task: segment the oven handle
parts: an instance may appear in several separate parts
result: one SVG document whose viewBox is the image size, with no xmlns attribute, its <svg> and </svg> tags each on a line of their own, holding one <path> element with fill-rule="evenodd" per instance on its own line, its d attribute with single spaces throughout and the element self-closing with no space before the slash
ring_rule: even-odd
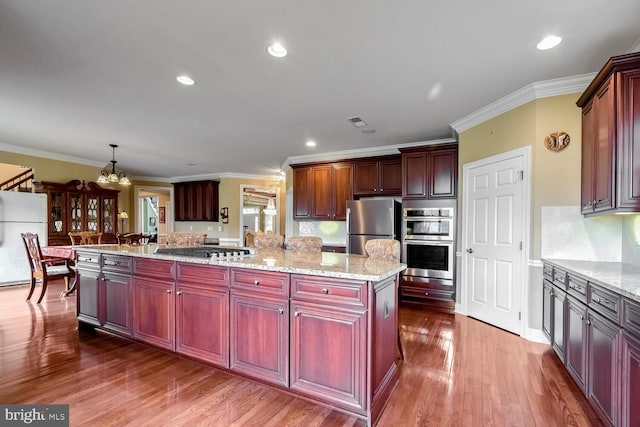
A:
<svg viewBox="0 0 640 427">
<path fill-rule="evenodd" d="M 451 240 L 445 241 L 439 240 L 441 241 L 435 240 L 413 240 L 408 239 L 404 240 L 403 244 L 408 245 L 419 245 L 442 246 L 452 246 L 454 242 Z"/>
<path fill-rule="evenodd" d="M 419 221 L 428 220 L 453 220 L 453 217 L 447 216 L 412 216 L 406 217 L 408 216 L 403 216 L 403 220 L 406 221 L 411 221 L 415 220 Z"/>
</svg>

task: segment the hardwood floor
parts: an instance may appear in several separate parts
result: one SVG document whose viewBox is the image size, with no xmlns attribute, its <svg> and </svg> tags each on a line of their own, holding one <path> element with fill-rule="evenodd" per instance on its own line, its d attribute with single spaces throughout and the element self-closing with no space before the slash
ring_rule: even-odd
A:
<svg viewBox="0 0 640 427">
<path fill-rule="evenodd" d="M 135 425 L 206 426 L 359 426 L 365 424 L 356 418 L 194 361 L 107 334 L 77 329 L 74 297 L 60 298 L 63 282 L 53 282 L 41 305 L 23 301 L 28 291 L 26 286 L 0 287 L 0 404 L 70 404 L 70 425 L 75 426 Z M 378 426 L 596 426 L 601 425 L 584 397 L 561 365 L 550 346 L 532 343 L 506 332 L 467 317 L 402 307 L 400 311 L 401 334 L 405 358 L 400 364 L 400 382 L 380 420 Z"/>
</svg>

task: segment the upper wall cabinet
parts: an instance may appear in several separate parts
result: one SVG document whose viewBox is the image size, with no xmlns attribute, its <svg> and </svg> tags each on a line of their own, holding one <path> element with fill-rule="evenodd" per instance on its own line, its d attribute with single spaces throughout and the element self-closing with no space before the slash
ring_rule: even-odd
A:
<svg viewBox="0 0 640 427">
<path fill-rule="evenodd" d="M 438 200 L 443 199 L 455 199 L 457 195 L 457 144 L 443 144 L 430 146 L 406 148 L 400 149 L 402 156 L 402 197 L 409 200 L 418 199 Z"/>
<path fill-rule="evenodd" d="M 310 165 L 292 165 L 293 171 L 293 207 L 294 219 L 327 220 L 346 220 L 346 201 L 353 198 L 353 162 L 338 162 Z"/>
<path fill-rule="evenodd" d="M 204 221 L 217 222 L 219 218 L 219 182 L 206 180 L 207 181 L 198 181 L 174 183 L 174 212 L 176 221 Z"/>
<path fill-rule="evenodd" d="M 354 196 L 400 196 L 402 193 L 402 159 L 400 155 L 361 159 L 357 159 L 354 163 Z"/>
<path fill-rule="evenodd" d="M 582 186 L 581 197 L 582 213 L 587 216 L 620 212 L 640 212 L 640 52 L 610 58 L 576 103 L 582 110 Z"/>
<path fill-rule="evenodd" d="M 34 182 L 35 192 L 47 194 L 48 225 L 48 245 L 67 245 L 71 244 L 68 232 L 88 231 L 94 233 L 102 233 L 101 243 L 113 243 L 117 241 L 115 235 L 117 231 L 118 196 L 119 190 L 106 189 L 93 182 L 86 183 L 79 180 L 73 180 L 66 183 L 42 182 Z"/>
</svg>

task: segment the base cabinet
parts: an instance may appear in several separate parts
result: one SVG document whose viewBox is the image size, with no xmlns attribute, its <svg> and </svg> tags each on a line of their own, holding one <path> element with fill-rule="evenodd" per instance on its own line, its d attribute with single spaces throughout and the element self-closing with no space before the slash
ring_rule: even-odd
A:
<svg viewBox="0 0 640 427">
<path fill-rule="evenodd" d="M 588 367 L 587 396 L 597 410 L 612 425 L 617 425 L 618 393 L 618 345 L 620 328 L 609 320 L 590 311 L 587 313 L 588 337 Z"/>
<path fill-rule="evenodd" d="M 230 306 L 230 368 L 267 382 L 287 387 L 289 386 L 289 330 L 288 317 L 289 313 L 288 300 L 283 300 L 257 295 L 247 292 L 232 290 Z"/>
<path fill-rule="evenodd" d="M 147 278 L 134 277 L 133 282 L 134 296 L 134 311 L 133 336 L 140 340 L 168 350 L 174 350 L 175 336 L 175 317 L 174 313 L 175 301 L 175 283 L 171 282 Z"/>
<path fill-rule="evenodd" d="M 343 310 L 333 307 L 329 308 L 303 302 L 291 302 L 291 389 L 328 401 L 351 410 L 360 411 L 365 410 L 366 364 L 366 317 L 364 311 Z"/>
<path fill-rule="evenodd" d="M 564 362 L 565 358 L 565 314 L 566 292 L 554 286 L 552 297 L 553 297 L 552 309 L 553 315 L 552 327 L 553 329 L 552 340 L 552 345 L 559 358 Z"/>
<path fill-rule="evenodd" d="M 82 269 L 78 268 L 77 301 L 78 319 L 91 325 L 100 326 L 99 311 L 99 305 L 98 298 L 101 279 L 99 270 Z"/>
<path fill-rule="evenodd" d="M 104 319 L 104 328 L 116 332 L 126 335 L 131 335 L 131 277 L 127 275 L 108 273 L 104 273 L 102 278 L 105 296 Z"/>
<path fill-rule="evenodd" d="M 640 405 L 638 405 L 638 399 L 640 396 L 640 338 L 634 336 L 628 333 L 624 333 L 622 339 L 622 351 L 621 358 L 622 364 L 621 405 L 620 425 L 625 427 L 640 426 Z"/>
<path fill-rule="evenodd" d="M 583 392 L 586 393 L 585 381 L 586 377 L 587 345 L 587 306 L 570 297 L 567 300 L 566 337 L 566 367 L 568 371 Z"/>
</svg>

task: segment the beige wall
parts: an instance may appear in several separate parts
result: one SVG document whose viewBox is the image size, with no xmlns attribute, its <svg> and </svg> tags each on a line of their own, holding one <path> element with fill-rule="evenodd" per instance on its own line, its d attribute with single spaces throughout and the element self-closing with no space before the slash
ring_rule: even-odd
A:
<svg viewBox="0 0 640 427">
<path fill-rule="evenodd" d="M 210 237 L 236 238 L 240 237 L 240 188 L 241 184 L 262 187 L 278 187 L 280 191 L 280 232 L 285 233 L 285 210 L 286 206 L 285 189 L 285 181 L 271 181 L 254 179 L 224 178 L 220 180 L 219 193 L 219 207 L 229 207 L 229 224 L 223 224 L 223 232 L 218 232 L 218 226 L 222 223 L 212 222 L 176 222 L 173 227 L 177 231 L 183 231 L 193 227 L 194 231 L 206 232 Z M 34 169 L 35 181 L 47 181 L 64 183 L 74 179 L 84 180 L 88 182 L 95 182 L 100 172 L 99 168 L 92 166 L 0 151 L 0 163 L 29 166 Z M 129 212 L 129 217 L 124 229 L 133 230 L 137 219 L 133 216 L 134 196 L 133 186 L 163 187 L 172 188 L 171 183 L 161 182 L 132 180 L 132 185 L 127 187 L 116 184 L 101 184 L 102 187 L 120 190 L 118 201 L 118 210 Z M 212 226 L 212 230 L 207 229 Z"/>
<path fill-rule="evenodd" d="M 580 205 L 581 110 L 574 104 L 580 94 L 566 95 L 535 100 L 467 130 L 459 135 L 459 206 L 462 207 L 464 196 L 462 190 L 464 179 L 462 172 L 464 164 L 527 146 L 531 146 L 531 210 L 532 227 L 530 255 L 532 259 L 540 259 L 540 227 L 541 207 L 551 205 Z M 570 135 L 572 143 L 562 152 L 552 152 L 544 147 L 544 138 L 549 132 L 564 131 Z"/>
<path fill-rule="evenodd" d="M 82 180 L 86 182 L 95 182 L 100 172 L 99 168 L 76 163 L 55 160 L 39 157 L 0 151 L 0 163 L 29 166 L 34 170 L 34 181 L 46 181 L 64 183 L 75 179 Z M 100 184 L 100 187 L 120 190 L 118 197 L 118 211 L 124 210 L 129 212 L 131 186 L 121 186 L 117 184 Z"/>
</svg>

